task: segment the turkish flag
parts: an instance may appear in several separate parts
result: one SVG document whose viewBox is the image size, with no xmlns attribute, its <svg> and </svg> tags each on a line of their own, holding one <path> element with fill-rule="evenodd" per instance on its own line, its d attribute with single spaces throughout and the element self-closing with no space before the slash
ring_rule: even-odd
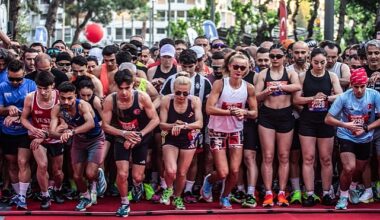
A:
<svg viewBox="0 0 380 220">
<path fill-rule="evenodd" d="M 284 0 L 280 0 L 279 11 L 279 32 L 280 30 L 279 38 L 279 42 L 282 42 L 287 39 L 287 10 L 286 5 Z"/>
</svg>

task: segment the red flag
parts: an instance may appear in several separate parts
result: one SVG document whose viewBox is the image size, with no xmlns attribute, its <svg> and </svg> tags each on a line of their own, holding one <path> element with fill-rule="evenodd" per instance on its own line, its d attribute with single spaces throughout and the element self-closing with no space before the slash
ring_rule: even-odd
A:
<svg viewBox="0 0 380 220">
<path fill-rule="evenodd" d="M 279 11 L 279 32 L 280 30 L 279 37 L 279 42 L 283 42 L 286 38 L 287 40 L 287 10 L 286 5 L 284 0 L 280 0 Z"/>
</svg>

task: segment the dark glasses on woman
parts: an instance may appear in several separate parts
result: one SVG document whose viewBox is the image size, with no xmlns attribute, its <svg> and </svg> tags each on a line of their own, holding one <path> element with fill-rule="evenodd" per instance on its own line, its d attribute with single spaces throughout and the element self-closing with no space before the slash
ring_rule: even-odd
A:
<svg viewBox="0 0 380 220">
<path fill-rule="evenodd" d="M 237 70 L 240 69 L 241 71 L 245 71 L 247 67 L 245 66 L 236 65 L 232 65 L 233 69 L 233 70 Z"/>
<path fill-rule="evenodd" d="M 179 96 L 184 95 L 182 96 L 187 97 L 189 94 L 189 92 L 184 91 L 186 92 L 177 91 L 176 90 L 175 95 Z"/>
<path fill-rule="evenodd" d="M 277 58 L 275 59 L 280 59 L 284 57 L 284 55 L 282 54 L 269 54 L 269 57 L 272 59 Z"/>
</svg>

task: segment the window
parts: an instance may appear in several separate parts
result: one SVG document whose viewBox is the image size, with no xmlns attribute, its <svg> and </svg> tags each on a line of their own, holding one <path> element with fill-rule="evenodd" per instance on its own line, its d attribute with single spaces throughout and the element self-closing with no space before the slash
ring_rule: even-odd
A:
<svg viewBox="0 0 380 220">
<path fill-rule="evenodd" d="M 166 12 L 162 10 L 158 10 L 156 16 L 156 20 L 159 21 L 165 21 L 166 19 Z"/>
<path fill-rule="evenodd" d="M 165 34 L 166 33 L 166 29 L 164 28 L 157 28 L 157 34 Z"/>
<path fill-rule="evenodd" d="M 115 39 L 118 40 L 123 40 L 123 33 L 121 32 L 123 32 L 122 28 L 116 28 L 115 31 Z"/>
<path fill-rule="evenodd" d="M 130 28 L 126 28 L 125 30 L 125 34 L 126 38 L 130 38 L 132 35 L 132 29 Z"/>
<path fill-rule="evenodd" d="M 175 11 L 171 10 L 173 11 L 170 11 L 170 18 L 172 21 L 175 17 Z"/>
<path fill-rule="evenodd" d="M 177 11 L 177 19 L 185 18 L 185 11 Z"/>
<path fill-rule="evenodd" d="M 56 29 L 55 34 L 55 40 L 62 39 L 62 29 Z"/>
<path fill-rule="evenodd" d="M 185 0 L 177 0 L 177 3 L 185 3 Z"/>
<path fill-rule="evenodd" d="M 107 27 L 107 35 L 110 36 L 112 35 L 112 28 L 111 27 Z"/>
<path fill-rule="evenodd" d="M 65 32 L 64 41 L 67 42 L 71 42 L 71 37 L 72 39 L 71 32 L 71 28 L 67 28 L 66 30 L 65 28 Z"/>
<path fill-rule="evenodd" d="M 41 0 L 41 4 L 50 4 L 50 0 Z"/>
<path fill-rule="evenodd" d="M 141 35 L 142 31 L 142 29 L 140 28 L 136 28 L 135 31 L 135 35 Z"/>
<path fill-rule="evenodd" d="M 146 34 L 150 34 L 150 29 L 148 28 L 146 28 Z"/>
</svg>

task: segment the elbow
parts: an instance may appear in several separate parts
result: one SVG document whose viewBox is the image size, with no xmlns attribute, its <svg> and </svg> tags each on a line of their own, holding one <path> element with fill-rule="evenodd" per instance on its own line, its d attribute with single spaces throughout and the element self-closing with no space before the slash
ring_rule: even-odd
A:
<svg viewBox="0 0 380 220">
<path fill-rule="evenodd" d="M 331 120 L 329 115 L 327 115 L 324 120 L 325 124 L 330 125 L 332 125 Z"/>
<path fill-rule="evenodd" d="M 206 113 L 207 115 L 211 115 L 212 113 L 212 107 L 208 105 L 206 105 Z"/>
</svg>

